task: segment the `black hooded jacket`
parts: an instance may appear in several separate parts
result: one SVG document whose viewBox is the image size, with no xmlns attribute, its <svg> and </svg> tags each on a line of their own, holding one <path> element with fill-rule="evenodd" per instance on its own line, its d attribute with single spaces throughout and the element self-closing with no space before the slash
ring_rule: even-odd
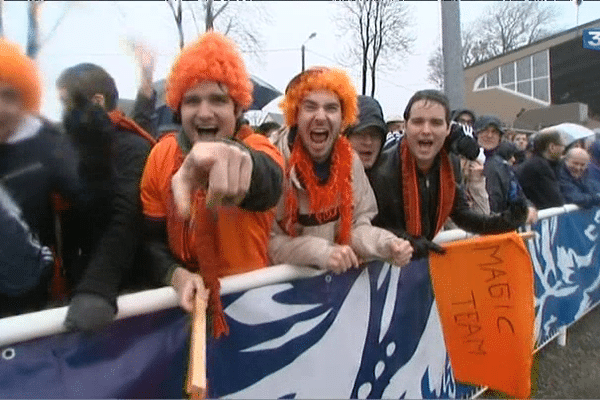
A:
<svg viewBox="0 0 600 400">
<path fill-rule="evenodd" d="M 359 113 L 358 118 L 358 123 L 346 131 L 346 137 L 356 132 L 359 132 L 369 127 L 375 127 L 381 136 L 381 144 L 378 155 L 373 166 L 377 165 L 384 144 L 386 139 L 387 131 L 387 126 L 385 122 L 382 109 L 378 101 L 372 97 L 368 96 L 361 95 L 357 96 Z M 368 174 L 372 168 L 364 170 Z"/>
</svg>

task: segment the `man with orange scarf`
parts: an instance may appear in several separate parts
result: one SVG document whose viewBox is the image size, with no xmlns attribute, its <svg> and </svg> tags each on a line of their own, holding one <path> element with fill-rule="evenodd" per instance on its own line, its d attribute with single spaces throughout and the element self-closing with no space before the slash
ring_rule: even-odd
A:
<svg viewBox="0 0 600 400">
<path fill-rule="evenodd" d="M 357 98 L 355 89 L 346 73 L 338 69 L 321 67 L 309 69 L 295 77 L 287 87 L 281 106 L 284 112 L 287 126 L 271 138 L 287 160 L 286 177 L 283 196 L 278 205 L 269 251 L 272 262 L 302 265 L 312 265 L 338 273 L 358 267 L 361 262 L 376 259 L 387 260 L 399 266 L 407 265 L 413 252 L 409 243 L 388 231 L 372 226 L 370 221 L 377 213 L 376 202 L 361 161 L 341 132 L 356 122 Z"/>
<path fill-rule="evenodd" d="M 425 90 L 414 93 L 404 111 L 405 126 L 404 137 L 382 152 L 379 162 L 372 170 L 369 177 L 376 196 L 379 212 L 372 224 L 389 230 L 410 241 L 414 249 L 414 258 L 426 257 L 430 251 L 443 252 L 442 248 L 431 241 L 449 217 L 461 228 L 467 231 L 477 233 L 501 233 L 513 230 L 525 222 L 528 211 L 526 202 L 519 200 L 510 204 L 506 211 L 490 216 L 479 214 L 469 209 L 463 190 L 456 184 L 450 160 L 444 148 L 444 143 L 450 132 L 450 112 L 448 99 L 443 93 L 433 90 Z"/>
<path fill-rule="evenodd" d="M 141 193 L 151 258 L 150 267 L 157 281 L 173 286 L 179 296 L 179 305 L 187 311 L 193 311 L 195 296 L 208 297 L 208 307 L 213 323 L 213 336 L 218 337 L 228 331 L 220 300 L 219 277 L 253 270 L 268 266 L 267 245 L 274 216 L 273 209 L 280 197 L 283 177 L 283 160 L 281 154 L 264 136 L 254 133 L 248 125 L 241 123 L 242 112 L 252 103 L 252 84 L 240 53 L 235 44 L 223 35 L 215 32 L 208 32 L 183 49 L 172 67 L 167 80 L 166 101 L 181 125 L 181 131 L 165 134 L 151 151 L 142 178 Z"/>
</svg>

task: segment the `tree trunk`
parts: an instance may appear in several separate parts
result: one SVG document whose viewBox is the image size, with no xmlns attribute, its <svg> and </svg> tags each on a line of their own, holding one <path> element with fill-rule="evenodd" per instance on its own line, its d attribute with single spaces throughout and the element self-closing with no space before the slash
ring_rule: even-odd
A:
<svg viewBox="0 0 600 400">
<path fill-rule="evenodd" d="M 376 84 L 376 65 L 374 61 L 372 68 L 371 69 L 371 97 L 374 97 Z"/>
<path fill-rule="evenodd" d="M 39 1 L 30 1 L 28 5 L 28 28 L 27 45 L 26 52 L 27 56 L 33 59 L 36 58 L 40 48 L 40 41 L 39 22 L 40 8 L 43 2 Z"/>
<path fill-rule="evenodd" d="M 183 17 L 182 8 L 182 0 L 177 0 L 177 14 L 176 21 L 178 29 L 179 39 L 179 45 L 180 49 L 183 49 L 184 45 L 184 40 L 183 25 L 182 27 L 183 22 L 182 17 Z"/>
<path fill-rule="evenodd" d="M 206 31 L 212 30 L 214 29 L 214 25 L 213 4 L 213 0 L 208 0 L 206 5 L 205 26 Z"/>
<path fill-rule="evenodd" d="M 367 50 L 369 49 L 364 49 L 363 51 L 362 72 L 362 95 L 365 95 L 366 93 L 367 78 L 368 72 L 368 67 Z"/>
</svg>

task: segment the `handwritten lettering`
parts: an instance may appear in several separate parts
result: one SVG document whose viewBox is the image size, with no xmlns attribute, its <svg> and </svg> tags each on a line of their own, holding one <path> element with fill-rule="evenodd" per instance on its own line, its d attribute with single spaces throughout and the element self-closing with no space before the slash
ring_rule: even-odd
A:
<svg viewBox="0 0 600 400">
<path fill-rule="evenodd" d="M 514 327 L 512 323 L 508 318 L 504 317 L 498 317 L 496 322 L 497 324 L 498 332 L 501 333 L 502 333 L 501 327 L 501 322 L 505 322 L 505 323 L 510 329 L 512 334 L 516 333 L 515 332 Z"/>
<path fill-rule="evenodd" d="M 501 298 L 505 296 L 506 296 L 507 299 L 510 299 L 510 287 L 508 283 L 499 283 L 501 284 L 496 284 L 488 286 L 488 292 L 492 298 Z"/>
<path fill-rule="evenodd" d="M 481 247 L 480 247 L 475 250 L 479 251 L 486 252 L 491 250 L 493 252 L 490 254 L 482 255 L 482 258 L 486 256 L 494 260 L 493 262 L 481 263 L 477 265 L 480 266 L 487 266 L 494 265 L 503 264 L 503 260 L 499 257 L 497 255 L 498 251 L 499 253 L 500 246 L 501 245 L 495 245 L 497 246 Z"/>
<path fill-rule="evenodd" d="M 486 283 L 491 281 L 499 277 L 503 276 L 507 274 L 506 272 L 500 269 L 483 267 L 480 267 L 480 270 L 489 272 L 491 274 L 491 278 L 485 280 Z"/>
</svg>

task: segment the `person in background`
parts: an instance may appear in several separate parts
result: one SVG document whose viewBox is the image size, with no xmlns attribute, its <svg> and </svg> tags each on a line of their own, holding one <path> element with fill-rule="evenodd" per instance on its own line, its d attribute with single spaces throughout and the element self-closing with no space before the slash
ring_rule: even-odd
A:
<svg viewBox="0 0 600 400">
<path fill-rule="evenodd" d="M 141 269 L 145 262 L 142 257 L 141 240 L 142 217 L 139 186 L 146 159 L 155 140 L 142 128 L 126 116 L 117 108 L 118 92 L 114 79 L 100 66 L 88 62 L 69 67 L 61 73 L 56 83 L 64 111 L 64 125 L 68 137 L 72 139 L 81 157 L 95 164 L 88 170 L 79 173 L 99 175 L 102 181 L 96 189 L 107 201 L 91 212 L 81 212 L 74 207 L 62 213 L 61 220 L 64 252 L 63 260 L 72 289 L 72 296 L 65 322 L 66 327 L 70 329 L 90 330 L 101 328 L 112 321 L 117 311 L 116 298 L 123 287 L 148 287 L 143 283 Z M 90 152 L 100 154 L 95 157 Z"/>
<path fill-rule="evenodd" d="M 414 250 L 413 258 L 426 257 L 430 251 L 443 252 L 442 248 L 431 241 L 450 217 L 460 228 L 477 233 L 499 233 L 513 230 L 525 222 L 527 214 L 527 204 L 520 199 L 511 204 L 509 209 L 497 215 L 488 216 L 479 214 L 469 209 L 463 190 L 455 181 L 452 165 L 445 148 L 446 139 L 450 134 L 450 112 L 448 99 L 443 93 L 433 90 L 423 90 L 415 93 L 408 102 L 404 114 L 406 128 L 404 137 L 392 147 L 384 150 L 376 167 L 371 173 L 371 182 L 377 201 L 379 212 L 373 221 L 374 225 L 381 227 L 409 240 Z"/>
<path fill-rule="evenodd" d="M 269 247 L 269 254 L 273 263 L 287 263 L 299 265 L 312 265 L 338 274 L 359 266 L 362 262 L 376 259 L 385 260 L 398 266 L 406 265 L 411 259 L 412 249 L 408 241 L 397 237 L 389 231 L 372 226 L 371 220 L 377 213 L 376 202 L 362 162 L 342 132 L 356 121 L 357 107 L 356 91 L 348 75 L 340 69 L 316 67 L 303 72 L 292 79 L 287 88 L 281 106 L 285 117 L 286 127 L 271 138 L 287 160 L 285 191 L 277 207 L 277 212 Z"/>
<path fill-rule="evenodd" d="M 588 170 L 589 178 L 599 183 L 600 185 L 600 140 L 596 140 L 591 142 L 588 148 L 588 152 L 590 156 L 590 161 L 588 165 Z"/>
<path fill-rule="evenodd" d="M 501 147 L 501 140 L 505 132 L 499 119 L 494 116 L 482 116 L 475 121 L 475 133 L 479 145 L 483 148 L 486 155 L 486 161 L 484 165 L 484 174 L 486 178 L 486 189 L 489 196 L 490 208 L 491 212 L 497 213 L 505 211 L 518 199 L 527 202 L 527 199 L 516 178 L 511 166 L 503 157 L 497 154 L 500 148 L 505 149 L 505 147 Z M 529 203 L 527 223 L 530 224 L 537 221 L 537 211 L 533 205 Z"/>
<path fill-rule="evenodd" d="M 600 205 L 600 184 L 589 178 L 588 170 L 588 166 L 590 162 L 590 156 L 586 150 L 578 147 L 573 147 L 567 152 L 563 161 L 560 166 L 558 175 L 560 184 L 560 188 L 566 203 L 572 203 L 584 208 Z"/>
<path fill-rule="evenodd" d="M 152 150 L 144 170 L 141 185 L 141 193 L 150 261 L 147 267 L 158 284 L 172 285 L 178 296 L 180 307 L 189 312 L 193 311 L 196 295 L 208 299 L 208 307 L 212 320 L 212 330 L 215 337 L 229 333 L 221 303 L 218 277 L 264 268 L 268 265 L 267 245 L 274 217 L 274 207 L 281 196 L 283 177 L 283 157 L 264 135 L 255 134 L 247 124 L 241 122 L 243 111 L 252 103 L 252 84 L 240 52 L 232 41 L 220 33 L 209 31 L 183 49 L 172 66 L 167 81 L 167 105 L 172 109 L 181 125 L 181 130 L 164 135 Z"/>
<path fill-rule="evenodd" d="M 465 109 L 461 109 L 463 110 L 457 110 L 453 112 L 453 115 L 452 120 L 464 126 L 468 126 L 472 128 L 473 128 L 476 117 L 475 113 L 471 110 Z"/>
<path fill-rule="evenodd" d="M 559 133 L 552 129 L 545 129 L 536 134 L 533 140 L 533 145 L 534 155 L 519 166 L 516 170 L 516 175 L 521 186 L 527 198 L 532 201 L 536 208 L 542 209 L 561 206 L 565 204 L 560 188 L 557 169 L 565 146 L 563 141 Z"/>
<path fill-rule="evenodd" d="M 14 204 L 12 215 L 7 215 L 6 225 L 0 225 L 3 234 L 9 234 L 11 230 L 18 234 L 30 233 L 32 241 L 25 247 L 57 250 L 54 223 L 55 204 L 53 200 L 57 195 L 82 211 L 89 211 L 96 199 L 93 192 L 80 177 L 78 170 L 89 170 L 103 167 L 93 163 L 94 152 L 86 159 L 78 158 L 72 144 L 54 128 L 38 116 L 41 99 L 42 83 L 39 70 L 33 61 L 24 54 L 17 44 L 0 38 L 0 184 L 5 191 L 7 198 L 6 204 Z M 50 286 L 54 270 L 58 272 L 61 262 L 47 263 L 47 256 L 31 263 L 24 257 L 21 263 L 6 259 L 0 263 L 0 317 L 38 310 L 46 306 L 51 299 Z M 87 175 L 92 185 L 97 175 Z M 22 242 L 15 238 L 14 247 Z M 23 222 L 21 227 L 10 225 Z M 11 251 L 19 251 L 16 247 Z"/>
<path fill-rule="evenodd" d="M 266 121 L 268 122 L 264 122 L 255 129 L 256 133 L 261 134 L 267 137 L 270 137 L 272 133 L 276 131 L 281 128 L 281 125 L 276 122 L 272 121 Z"/>
<path fill-rule="evenodd" d="M 357 96 L 358 114 L 358 122 L 346 130 L 345 134 L 351 144 L 353 149 L 358 155 L 365 169 L 367 175 L 376 162 L 383 147 L 387 132 L 387 126 L 384 120 L 382 108 L 377 100 L 372 97 L 363 95 Z"/>
<path fill-rule="evenodd" d="M 405 125 L 404 121 L 401 116 L 392 116 L 387 120 L 386 125 L 386 133 L 398 132 L 399 133 L 403 132 Z"/>
<path fill-rule="evenodd" d="M 522 132 L 515 132 L 511 139 L 512 143 L 516 146 L 517 150 L 515 154 L 515 165 L 518 165 L 524 162 L 527 158 L 527 150 L 529 142 L 528 135 Z"/>
<path fill-rule="evenodd" d="M 155 138 L 158 139 L 164 134 L 179 129 L 179 125 L 174 119 L 173 113 L 167 105 L 163 102 L 165 87 L 160 88 L 160 93 L 155 89 L 153 79 L 155 68 L 155 58 L 153 52 L 141 43 L 132 43 L 131 45 L 139 71 L 140 83 L 132 111 L 132 119 Z M 159 98 L 161 99 L 158 107 Z"/>
</svg>

